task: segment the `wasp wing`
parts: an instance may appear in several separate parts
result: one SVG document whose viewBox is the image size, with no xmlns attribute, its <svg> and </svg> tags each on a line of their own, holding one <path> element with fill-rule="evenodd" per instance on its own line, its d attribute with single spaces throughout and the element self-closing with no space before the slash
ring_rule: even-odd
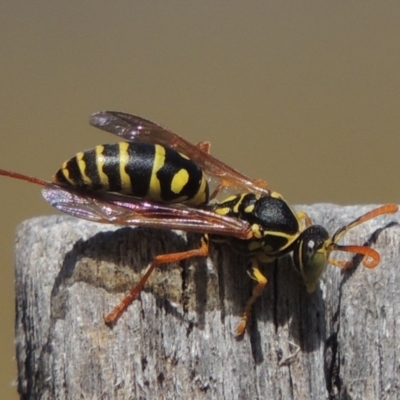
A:
<svg viewBox="0 0 400 400">
<path fill-rule="evenodd" d="M 230 236 L 242 239 L 248 239 L 251 233 L 249 224 L 239 219 L 219 215 L 210 210 L 200 209 L 188 207 L 181 204 L 174 204 L 168 205 L 149 202 L 139 199 L 108 193 L 102 193 L 92 192 L 84 193 L 49 182 L 41 191 L 46 201 L 60 211 L 76 217 L 96 222 L 149 227 L 161 229 L 172 229 Z"/>
<path fill-rule="evenodd" d="M 156 143 L 173 148 L 189 157 L 192 160 L 211 178 L 216 178 L 218 183 L 225 187 L 232 187 L 261 194 L 268 194 L 267 184 L 259 180 L 252 180 L 214 157 L 200 147 L 189 142 L 175 133 L 155 123 L 140 117 L 120 112 L 106 111 L 102 111 L 92 115 L 90 119 L 91 125 L 116 135 L 128 141 L 137 141 L 149 143 Z"/>
</svg>

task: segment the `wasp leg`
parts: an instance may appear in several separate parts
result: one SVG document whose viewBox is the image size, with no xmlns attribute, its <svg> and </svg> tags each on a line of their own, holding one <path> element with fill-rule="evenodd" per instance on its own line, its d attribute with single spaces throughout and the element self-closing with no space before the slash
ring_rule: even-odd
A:
<svg viewBox="0 0 400 400">
<path fill-rule="evenodd" d="M 252 292 L 251 298 L 247 301 L 244 312 L 241 318 L 241 320 L 236 329 L 235 333 L 239 336 L 243 335 L 246 329 L 247 325 L 250 315 L 252 307 L 257 298 L 261 295 L 264 288 L 268 281 L 266 277 L 259 271 L 258 263 L 256 259 L 251 259 L 252 266 L 248 271 L 249 277 L 257 282 L 257 283 Z"/>
<path fill-rule="evenodd" d="M 299 220 L 304 220 L 305 226 L 307 228 L 311 226 L 312 224 L 312 222 L 310 218 L 307 213 L 303 212 L 305 211 L 299 211 L 301 212 L 297 212 L 297 216 Z"/>
<path fill-rule="evenodd" d="M 198 256 L 207 256 L 209 252 L 208 238 L 205 234 L 201 239 L 201 245 L 199 248 L 183 252 L 166 254 L 159 255 L 155 257 L 147 271 L 140 281 L 122 301 L 115 307 L 113 311 L 103 317 L 106 325 L 113 326 L 122 314 L 136 298 L 143 288 L 149 277 L 153 271 L 159 264 L 176 262 Z"/>
</svg>

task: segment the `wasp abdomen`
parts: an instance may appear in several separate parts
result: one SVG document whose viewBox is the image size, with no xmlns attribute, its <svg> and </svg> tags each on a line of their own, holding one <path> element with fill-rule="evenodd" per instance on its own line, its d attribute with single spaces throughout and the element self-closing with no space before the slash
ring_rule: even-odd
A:
<svg viewBox="0 0 400 400">
<path fill-rule="evenodd" d="M 186 156 L 170 148 L 155 144 L 122 142 L 114 144 L 99 145 L 92 149 L 79 153 L 74 157 L 64 163 L 54 177 L 54 182 L 82 189 L 115 192 L 154 201 L 167 202 L 180 202 L 192 205 L 200 205 L 208 202 L 209 191 L 207 181 L 201 169 Z"/>
</svg>

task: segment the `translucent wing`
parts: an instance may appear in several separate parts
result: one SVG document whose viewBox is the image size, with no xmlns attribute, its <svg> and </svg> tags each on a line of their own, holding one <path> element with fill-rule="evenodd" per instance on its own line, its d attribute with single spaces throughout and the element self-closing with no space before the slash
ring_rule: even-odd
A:
<svg viewBox="0 0 400 400">
<path fill-rule="evenodd" d="M 195 232 L 225 235 L 247 240 L 251 234 L 250 227 L 247 222 L 234 218 L 221 216 L 209 210 L 192 208 L 179 204 L 167 205 L 149 202 L 139 199 L 107 193 L 92 192 L 88 193 L 80 192 L 51 183 L 48 183 L 41 191 L 46 201 L 59 210 L 76 217 L 96 222 L 149 227 L 161 229 L 176 229 Z"/>
<path fill-rule="evenodd" d="M 102 111 L 92 115 L 90 119 L 90 124 L 96 127 L 116 135 L 128 141 L 137 141 L 151 143 L 156 143 L 173 148 L 186 155 L 196 163 L 206 174 L 212 178 L 217 178 L 222 187 L 233 187 L 261 194 L 268 194 L 267 184 L 259 180 L 252 180 L 214 157 L 199 147 L 189 142 L 173 132 L 155 123 L 140 117 L 120 112 Z"/>
</svg>

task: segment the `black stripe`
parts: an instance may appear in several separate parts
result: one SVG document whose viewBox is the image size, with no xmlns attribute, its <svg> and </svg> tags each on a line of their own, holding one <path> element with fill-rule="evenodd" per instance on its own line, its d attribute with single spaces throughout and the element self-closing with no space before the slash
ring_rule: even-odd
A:
<svg viewBox="0 0 400 400">
<path fill-rule="evenodd" d="M 75 187 L 84 187 L 85 185 L 78 164 L 77 159 L 78 158 L 74 157 L 68 161 L 66 165 L 66 169 L 68 170 L 68 178 L 73 181 Z"/>
<path fill-rule="evenodd" d="M 148 192 L 154 163 L 155 151 L 155 146 L 151 144 L 139 143 L 129 143 L 128 150 L 127 148 L 129 158 L 125 170 L 129 177 L 131 182 L 132 191 L 131 194 L 137 197 L 144 197 Z"/>
<path fill-rule="evenodd" d="M 66 178 L 62 169 L 59 169 L 56 174 L 55 173 L 54 180 L 55 182 L 70 186 L 71 186 L 71 184 Z"/>
<path fill-rule="evenodd" d="M 104 187 L 101 182 L 98 170 L 96 159 L 96 154 L 95 149 L 91 149 L 83 152 L 82 160 L 83 160 L 85 164 L 85 168 L 84 173 L 91 181 L 90 188 L 94 190 L 100 190 Z"/>
<path fill-rule="evenodd" d="M 157 177 L 160 181 L 162 198 L 165 201 L 171 201 L 183 196 L 189 199 L 193 198 L 198 192 L 202 177 L 202 170 L 192 161 L 183 157 L 177 152 L 166 147 L 165 163 L 161 169 L 157 173 Z M 177 173 L 182 169 L 186 170 L 189 176 L 188 181 L 181 189 L 180 193 L 175 193 L 171 191 L 171 186 L 172 180 Z"/>
<path fill-rule="evenodd" d="M 115 192 L 120 192 L 121 190 L 120 162 L 120 152 L 118 144 L 107 144 L 102 146 L 104 147 L 102 154 L 104 156 L 105 160 L 102 170 L 107 175 L 108 179 L 108 190 Z"/>
</svg>

